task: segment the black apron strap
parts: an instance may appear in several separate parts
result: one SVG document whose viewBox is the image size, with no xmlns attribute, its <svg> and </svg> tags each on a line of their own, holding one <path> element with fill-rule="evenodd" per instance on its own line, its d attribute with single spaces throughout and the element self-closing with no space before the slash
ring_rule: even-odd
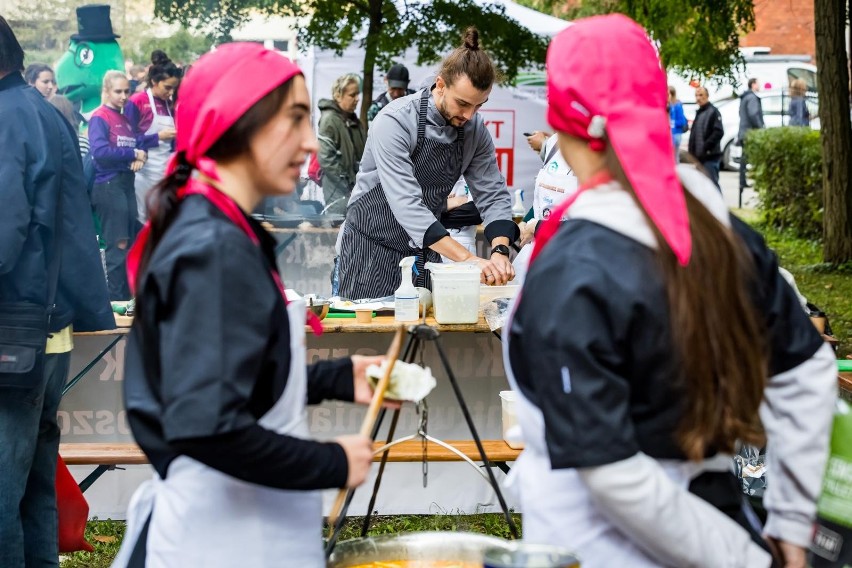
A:
<svg viewBox="0 0 852 568">
<path fill-rule="evenodd" d="M 704 472 L 690 482 L 689 491 L 713 506 L 738 524 L 749 533 L 753 541 L 769 553 L 768 546 L 762 535 L 762 529 L 750 504 L 741 490 L 736 477 L 730 472 Z"/>
<path fill-rule="evenodd" d="M 146 562 L 146 554 L 148 534 L 151 520 L 152 514 L 149 514 L 135 544 L 127 565 L 127 568 L 145 568 Z"/>
<path fill-rule="evenodd" d="M 546 156 L 542 166 L 546 168 L 550 161 L 552 160 L 559 148 L 558 140 L 553 146 Z"/>
</svg>

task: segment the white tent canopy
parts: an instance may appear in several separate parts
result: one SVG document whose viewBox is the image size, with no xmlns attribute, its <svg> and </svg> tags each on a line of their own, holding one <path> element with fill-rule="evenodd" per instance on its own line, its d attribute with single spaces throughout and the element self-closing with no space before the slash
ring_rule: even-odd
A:
<svg viewBox="0 0 852 568">
<path fill-rule="evenodd" d="M 506 15 L 517 21 L 522 25 L 531 31 L 537 34 L 549 36 L 554 36 L 564 29 L 568 25 L 567 21 L 537 11 L 526 7 L 510 0 L 498 0 L 492 1 L 478 0 L 478 4 L 493 4 L 502 5 L 505 9 Z"/>
</svg>

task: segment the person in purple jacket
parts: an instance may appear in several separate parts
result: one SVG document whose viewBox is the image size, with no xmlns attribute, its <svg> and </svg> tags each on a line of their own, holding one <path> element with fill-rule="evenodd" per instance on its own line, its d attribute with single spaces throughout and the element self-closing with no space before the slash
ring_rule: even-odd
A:
<svg viewBox="0 0 852 568">
<path fill-rule="evenodd" d="M 111 70 L 105 75 L 103 83 L 103 104 L 93 112 L 89 125 L 90 150 L 94 161 L 95 177 L 92 193 L 92 204 L 101 224 L 101 236 L 105 243 L 106 267 L 110 301 L 130 300 L 131 295 L 126 274 L 126 255 L 140 227 L 138 220 L 134 185 L 135 174 L 144 164 L 147 158 L 147 149 L 160 144 L 157 135 L 137 134 L 122 112 L 130 93 L 129 83 L 123 73 Z"/>
</svg>

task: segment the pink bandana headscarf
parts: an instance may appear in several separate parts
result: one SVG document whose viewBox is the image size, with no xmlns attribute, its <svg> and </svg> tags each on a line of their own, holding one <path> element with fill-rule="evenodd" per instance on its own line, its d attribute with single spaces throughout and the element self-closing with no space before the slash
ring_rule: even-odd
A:
<svg viewBox="0 0 852 568">
<path fill-rule="evenodd" d="M 179 166 L 177 156 L 182 153 L 190 168 L 198 170 L 211 179 L 218 180 L 215 161 L 204 155 L 215 142 L 255 104 L 276 88 L 302 73 L 299 67 L 289 59 L 256 43 L 232 43 L 220 46 L 216 51 L 204 55 L 193 65 L 181 85 L 175 116 L 177 133 L 176 152 L 167 166 L 166 175 L 172 174 Z M 138 266 L 151 229 L 147 223 L 140 232 L 128 255 L 127 268 L 130 285 L 135 288 Z M 187 192 L 185 186 L 178 191 L 178 199 L 183 198 Z"/>
<path fill-rule="evenodd" d="M 214 52 L 206 54 L 193 65 L 181 86 L 175 119 L 177 128 L 176 153 L 185 152 L 186 162 L 216 180 L 215 170 L 207 171 L 211 161 L 203 156 L 225 132 L 256 103 L 276 88 L 302 72 L 295 63 L 278 53 L 255 43 L 233 43 L 221 46 Z M 177 165 L 174 157 L 167 170 L 167 174 L 172 172 Z"/>
<path fill-rule="evenodd" d="M 613 148 L 641 204 L 672 250 L 681 265 L 688 265 L 692 245 L 685 199 L 672 158 L 674 150 L 667 111 L 667 80 L 655 49 L 643 28 L 626 16 L 615 14 L 578 20 L 554 38 L 547 53 L 548 121 L 557 131 L 588 141 L 594 151 L 604 151 L 606 144 L 604 135 Z"/>
</svg>

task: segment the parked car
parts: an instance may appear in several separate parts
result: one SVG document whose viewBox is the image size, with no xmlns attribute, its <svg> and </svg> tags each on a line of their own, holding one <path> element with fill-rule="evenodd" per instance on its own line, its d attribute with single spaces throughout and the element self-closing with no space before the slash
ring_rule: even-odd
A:
<svg viewBox="0 0 852 568">
<path fill-rule="evenodd" d="M 714 102 L 722 117 L 724 135 L 720 144 L 723 151 L 722 168 L 729 170 L 738 170 L 741 148 L 736 145 L 739 128 L 739 114 L 740 98 L 736 97 Z M 781 90 L 761 91 L 757 93 L 761 100 L 765 126 L 769 128 L 785 126 L 789 124 L 790 117 L 789 113 L 790 97 L 787 89 Z M 811 120 L 810 127 L 817 130 L 821 127 L 818 115 L 818 98 L 815 93 L 809 93 L 806 101 L 810 114 Z M 680 147 L 681 152 L 688 152 L 688 143 L 691 129 L 682 139 Z"/>
</svg>

